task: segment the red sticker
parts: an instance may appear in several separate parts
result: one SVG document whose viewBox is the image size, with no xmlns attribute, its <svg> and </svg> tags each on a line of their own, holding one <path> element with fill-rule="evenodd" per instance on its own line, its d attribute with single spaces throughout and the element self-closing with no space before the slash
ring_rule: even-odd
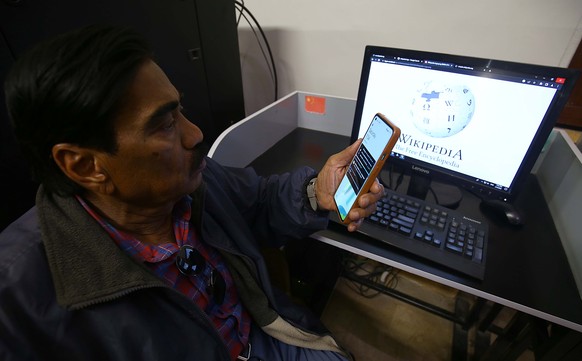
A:
<svg viewBox="0 0 582 361">
<path fill-rule="evenodd" d="M 322 97 L 312 96 L 305 96 L 305 111 L 307 112 L 319 114 L 325 114 L 326 98 Z"/>
</svg>

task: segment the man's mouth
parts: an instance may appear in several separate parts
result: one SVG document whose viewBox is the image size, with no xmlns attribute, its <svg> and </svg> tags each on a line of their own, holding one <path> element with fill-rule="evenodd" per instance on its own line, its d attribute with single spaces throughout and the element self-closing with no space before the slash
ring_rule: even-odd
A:
<svg viewBox="0 0 582 361">
<path fill-rule="evenodd" d="M 200 143 L 194 148 L 193 152 L 192 165 L 191 169 L 193 172 L 197 172 L 205 167 L 205 158 L 210 148 L 210 147 L 207 143 L 203 142 L 201 143 Z"/>
</svg>

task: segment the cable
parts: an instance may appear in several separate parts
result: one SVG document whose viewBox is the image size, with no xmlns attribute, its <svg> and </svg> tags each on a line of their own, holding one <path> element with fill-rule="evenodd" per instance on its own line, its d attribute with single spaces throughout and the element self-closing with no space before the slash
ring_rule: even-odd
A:
<svg viewBox="0 0 582 361">
<path fill-rule="evenodd" d="M 271 77 L 274 82 L 274 94 L 275 102 L 278 98 L 278 78 L 276 68 L 273 57 L 271 49 L 267 39 L 260 25 L 252 13 L 244 6 L 244 2 L 242 3 L 235 0 L 235 4 L 241 8 L 238 8 L 240 16 L 244 17 L 247 22 L 251 28 L 257 40 L 257 42 L 265 60 L 269 66 Z M 246 16 L 244 15 L 243 11 L 249 14 L 254 22 L 257 26 L 259 30 L 269 53 L 270 63 L 267 58 L 266 54 L 253 26 Z"/>
<path fill-rule="evenodd" d="M 260 25 L 252 13 L 248 9 L 244 4 L 244 0 L 243 2 L 236 0 L 233 2 L 239 6 L 240 15 L 245 18 L 245 19 L 250 26 L 254 33 L 260 48 L 266 58 L 261 44 L 258 38 L 252 25 L 243 13 L 244 11 L 251 17 L 253 21 L 256 25 L 266 46 L 269 55 L 270 63 L 270 68 L 272 76 L 274 83 L 274 94 L 275 102 L 278 98 L 278 78 L 275 64 L 271 49 L 269 43 L 265 34 Z"/>
<path fill-rule="evenodd" d="M 239 15 L 237 19 L 236 23 L 237 29 L 240 22 L 240 20 L 243 14 L 241 10 L 239 8 Z M 244 7 L 244 0 L 241 0 L 241 3 Z M 245 19 L 246 21 L 246 18 Z M 247 21 L 248 23 L 248 20 Z"/>
<path fill-rule="evenodd" d="M 241 11 L 240 13 L 242 17 L 246 20 L 250 27 L 253 32 L 254 35 L 257 40 L 258 45 L 261 52 L 266 63 L 269 65 L 269 61 L 266 54 L 264 49 L 260 41 L 259 42 L 259 38 L 255 29 L 249 21 L 247 17 Z M 269 73 L 271 76 L 271 78 L 274 82 L 274 76 L 273 71 L 271 66 L 269 66 Z"/>
<path fill-rule="evenodd" d="M 346 285 L 361 296 L 367 298 L 373 298 L 383 293 L 381 291 L 374 289 L 355 280 L 359 278 L 386 288 L 395 289 L 398 283 L 398 277 L 397 279 L 398 270 L 388 266 L 382 265 L 372 265 L 373 262 L 366 259 L 362 259 L 358 260 L 348 256 L 342 259 L 342 264 L 344 272 L 351 277 L 345 278 L 350 282 Z"/>
<path fill-rule="evenodd" d="M 392 165 L 388 167 L 388 174 L 389 182 L 387 183 L 384 179 L 383 175 L 385 171 L 381 172 L 379 177 L 378 178 L 381 184 L 386 188 L 396 191 L 401 184 L 403 180 L 404 176 L 404 170 L 400 173 L 396 181 L 396 183 L 393 187 L 393 171 L 394 167 Z"/>
<path fill-rule="evenodd" d="M 403 180 L 404 176 L 404 171 L 402 171 L 397 179 L 396 184 L 394 188 L 394 191 L 398 191 L 397 190 L 401 184 Z"/>
<path fill-rule="evenodd" d="M 388 170 L 383 169 L 380 173 L 378 177 L 379 182 L 386 188 L 391 189 L 392 189 L 392 168 L 391 166 L 386 168 L 388 168 Z M 387 172 L 388 176 L 387 176 L 389 180 L 388 182 L 385 181 L 384 176 Z"/>
<path fill-rule="evenodd" d="M 430 191 L 434 198 L 436 204 L 439 205 L 440 205 L 440 203 L 436 193 L 432 187 L 429 187 L 428 190 Z"/>
</svg>

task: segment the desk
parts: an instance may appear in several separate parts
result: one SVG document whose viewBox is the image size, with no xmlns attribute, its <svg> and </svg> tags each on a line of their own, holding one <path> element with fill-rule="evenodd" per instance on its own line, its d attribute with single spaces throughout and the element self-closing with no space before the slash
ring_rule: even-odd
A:
<svg viewBox="0 0 582 361">
<path fill-rule="evenodd" d="M 329 228 L 311 236 L 320 241 L 380 262 L 493 302 L 500 304 L 582 333 L 582 300 L 558 233 L 536 176 L 532 174 L 516 201 L 517 206 L 524 210 L 527 221 L 523 228 L 515 228 L 482 214 L 476 197 L 465 191 L 458 211 L 489 221 L 489 247 L 484 281 L 468 278 L 413 255 L 380 243 L 361 234 L 346 232 L 344 228 L 331 222 Z M 226 136 L 218 139 L 210 153 L 220 161 L 248 163 L 231 165 L 251 165 L 261 174 L 280 173 L 304 164 L 319 170 L 327 158 L 348 145 L 349 138 L 345 127 L 336 133 L 329 124 L 316 120 L 307 126 L 296 123 L 282 125 L 283 130 L 277 125 L 267 125 L 280 110 L 271 108 L 264 113 L 252 116 L 236 127 L 230 135 L 240 141 L 253 142 L 257 138 L 249 122 L 261 123 L 260 131 L 268 135 L 271 130 L 279 135 L 269 144 L 263 144 L 258 148 L 246 147 L 232 148 Z M 351 125 L 352 114 L 347 106 L 346 114 L 341 111 L 338 117 L 343 117 Z M 283 107 L 293 108 L 288 103 L 293 101 L 286 97 L 281 102 Z M 295 93 L 295 102 L 301 102 L 301 93 Z M 300 113 L 303 104 L 297 104 Z M 290 117 L 297 118 L 297 112 Z"/>
</svg>

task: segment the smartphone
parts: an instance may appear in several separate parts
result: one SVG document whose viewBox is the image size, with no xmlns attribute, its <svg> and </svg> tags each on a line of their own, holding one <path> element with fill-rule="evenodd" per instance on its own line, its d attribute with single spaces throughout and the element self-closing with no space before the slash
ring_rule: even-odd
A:
<svg viewBox="0 0 582 361">
<path fill-rule="evenodd" d="M 377 113 L 373 118 L 354 157 L 340 183 L 334 195 L 334 199 L 339 217 L 342 223 L 347 224 L 350 222 L 347 216 L 351 209 L 355 206 L 360 195 L 368 192 L 382 168 L 385 162 L 396 143 L 400 135 L 400 129 L 392 123 L 381 113 Z"/>
</svg>

